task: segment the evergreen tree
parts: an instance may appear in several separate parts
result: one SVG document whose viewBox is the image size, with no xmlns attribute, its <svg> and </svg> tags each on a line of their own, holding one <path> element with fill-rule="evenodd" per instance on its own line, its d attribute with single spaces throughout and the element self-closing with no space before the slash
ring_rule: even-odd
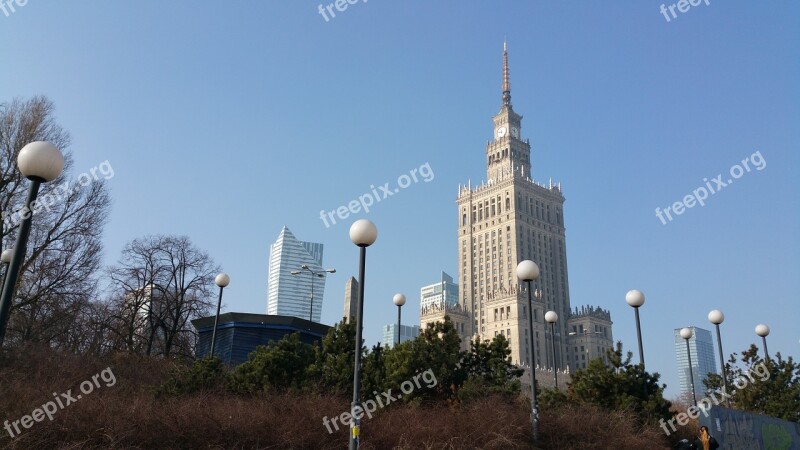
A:
<svg viewBox="0 0 800 450">
<path fill-rule="evenodd" d="M 270 390 L 303 390 L 308 384 L 307 370 L 314 360 L 314 346 L 301 342 L 298 333 L 292 333 L 283 337 L 280 341 L 273 341 L 265 346 L 260 346 L 248 356 L 248 361 L 238 366 L 231 376 L 231 389 L 236 392 L 251 393 Z"/>
<path fill-rule="evenodd" d="M 766 361 L 759 356 L 758 347 L 752 344 L 749 349 L 743 351 L 740 365 L 736 353 L 732 354 L 726 366 L 730 399 L 733 408 L 762 414 L 794 422 L 800 422 L 800 364 L 794 362 L 791 356 L 785 361 L 780 353 Z M 723 385 L 721 375 L 710 374 L 703 382 L 711 395 L 720 390 Z"/>
<path fill-rule="evenodd" d="M 587 368 L 579 370 L 573 374 L 568 389 L 568 398 L 572 401 L 592 403 L 608 410 L 626 410 L 634 412 L 642 422 L 655 422 L 662 418 L 669 419 L 671 403 L 663 398 L 664 385 L 659 385 L 658 381 L 660 377 L 659 373 L 649 374 L 639 364 L 631 365 L 632 352 L 627 352 L 626 359 L 622 359 L 622 343 L 618 342 L 615 350 L 608 352 L 609 364 L 604 363 L 600 357 L 590 361 Z"/>
<path fill-rule="evenodd" d="M 478 339 L 471 341 L 470 351 L 465 354 L 462 364 L 469 377 L 460 391 L 459 396 L 462 400 L 483 396 L 489 393 L 500 393 L 514 396 L 518 394 L 520 390 L 519 378 L 525 371 L 511 363 L 511 351 L 504 335 L 498 335 L 491 341 L 482 341 Z"/>
<path fill-rule="evenodd" d="M 314 361 L 308 372 L 311 381 L 318 384 L 318 387 L 330 393 L 343 394 L 352 392 L 355 355 L 355 345 L 356 325 L 353 321 L 349 323 L 341 322 L 335 325 L 322 340 L 321 346 L 315 349 Z M 364 359 L 362 357 L 362 368 Z"/>
</svg>

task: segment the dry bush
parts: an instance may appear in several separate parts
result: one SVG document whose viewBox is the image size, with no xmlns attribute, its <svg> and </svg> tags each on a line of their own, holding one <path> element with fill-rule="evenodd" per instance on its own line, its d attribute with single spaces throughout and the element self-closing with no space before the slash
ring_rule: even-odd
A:
<svg viewBox="0 0 800 450">
<path fill-rule="evenodd" d="M 48 350 L 29 348 L 14 351 L 0 362 L 0 420 L 17 420 L 52 398 L 52 392 L 78 391 L 78 384 L 110 366 L 118 382 L 113 386 L 100 388 L 56 413 L 52 423 L 45 418 L 13 439 L 0 427 L 0 446 L 12 449 L 47 448 L 59 449 L 142 448 L 259 449 L 341 449 L 347 446 L 348 429 L 341 427 L 330 435 L 321 421 L 324 416 L 331 418 L 349 410 L 348 398 L 325 395 L 270 394 L 258 396 L 242 396 L 218 392 L 177 397 L 157 397 L 153 389 L 166 378 L 173 362 L 120 355 L 103 360 L 58 354 Z M 394 404 L 378 411 L 372 419 L 364 419 L 362 425 L 362 449 L 507 449 L 666 448 L 666 441 L 659 429 L 634 429 L 632 417 L 623 413 L 608 413 L 589 406 L 574 407 L 566 406 L 542 412 L 540 446 L 531 448 L 530 409 L 526 401 L 510 402 L 500 397 L 488 397 L 454 407 L 443 405 L 424 407 Z"/>
<path fill-rule="evenodd" d="M 637 420 L 632 413 L 616 411 L 607 411 L 593 405 L 583 404 L 581 405 L 565 405 L 554 411 L 546 411 L 542 413 L 543 448 L 561 449 L 565 450 L 576 449 L 644 449 L 670 448 L 666 438 L 658 427 L 637 425 Z"/>
</svg>

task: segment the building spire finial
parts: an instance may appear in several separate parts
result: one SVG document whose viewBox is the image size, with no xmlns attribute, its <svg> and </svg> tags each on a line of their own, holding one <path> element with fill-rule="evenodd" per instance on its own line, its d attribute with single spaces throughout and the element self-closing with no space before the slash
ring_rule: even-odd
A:
<svg viewBox="0 0 800 450">
<path fill-rule="evenodd" d="M 503 92 L 503 105 L 507 106 L 511 106 L 510 99 L 511 99 L 510 92 L 509 70 L 508 65 L 508 60 L 507 43 L 504 39 L 503 50 L 503 82 L 502 86 Z"/>
</svg>

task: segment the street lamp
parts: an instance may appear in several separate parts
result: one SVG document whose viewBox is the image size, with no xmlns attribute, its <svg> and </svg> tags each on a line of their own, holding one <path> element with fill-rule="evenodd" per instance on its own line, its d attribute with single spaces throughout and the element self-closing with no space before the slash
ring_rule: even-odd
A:
<svg viewBox="0 0 800 450">
<path fill-rule="evenodd" d="M 212 358 L 214 354 L 216 337 L 218 322 L 219 317 L 223 292 L 223 289 L 228 286 L 230 281 L 230 277 L 225 273 L 219 273 L 215 278 L 215 283 L 219 288 L 219 293 L 218 302 L 212 335 L 211 346 L 209 354 Z"/>
<path fill-rule="evenodd" d="M 9 318 L 12 300 L 18 277 L 26 252 L 26 247 L 32 220 L 32 216 L 36 209 L 35 202 L 41 184 L 56 179 L 62 172 L 64 165 L 64 158 L 61 152 L 49 142 L 37 141 L 25 145 L 21 150 L 17 158 L 17 164 L 21 174 L 31 181 L 27 199 L 22 210 L 22 222 L 20 223 L 13 255 L 9 263 L 0 298 L 0 347 L 3 343 L 7 324 Z"/>
<path fill-rule="evenodd" d="M 5 270 L 3 276 L 2 283 L 0 283 L 0 287 L 4 284 L 5 278 L 7 274 L 7 269 L 13 255 L 13 250 L 14 249 L 10 248 L 3 251 L 0 255 L 0 262 L 4 266 Z"/>
<path fill-rule="evenodd" d="M 400 293 L 396 293 L 393 298 L 393 302 L 398 308 L 398 334 L 397 345 L 401 344 L 401 310 L 402 306 L 406 303 L 406 296 Z"/>
<path fill-rule="evenodd" d="M 314 291 L 314 281 L 315 277 L 323 278 L 325 275 L 325 273 L 336 273 L 336 268 L 329 269 L 325 269 L 318 271 L 312 270 L 308 265 L 304 264 L 300 266 L 301 271 L 294 271 L 290 272 L 292 275 L 296 276 L 302 273 L 302 271 L 309 271 L 311 278 L 311 285 L 310 308 L 309 321 L 313 321 L 313 313 Z"/>
<path fill-rule="evenodd" d="M 685 327 L 680 330 L 680 336 L 685 340 L 687 353 L 689 372 L 690 384 L 692 392 L 693 406 L 697 406 L 693 373 L 689 340 L 693 337 L 693 332 L 691 328 Z"/>
<path fill-rule="evenodd" d="M 626 303 L 635 309 L 635 316 L 637 333 L 640 362 L 643 370 L 645 369 L 645 364 L 643 354 L 643 349 L 639 313 L 639 308 L 645 303 L 645 295 L 640 291 L 635 289 L 627 292 L 626 297 Z"/>
<path fill-rule="evenodd" d="M 762 337 L 763 345 L 764 349 L 765 361 L 769 361 L 769 356 L 767 348 L 766 337 L 770 334 L 770 330 L 768 326 L 763 324 L 756 325 L 755 331 L 758 336 Z"/>
<path fill-rule="evenodd" d="M 717 337 L 720 360 L 722 372 L 722 375 L 725 391 L 729 392 L 727 381 L 727 377 L 721 338 L 720 325 L 724 320 L 724 314 L 719 310 L 713 310 L 708 313 L 708 318 L 711 323 L 715 325 Z M 726 403 L 729 409 L 731 407 L 729 398 L 726 397 Z"/>
<path fill-rule="evenodd" d="M 558 319 L 558 314 L 554 311 L 548 311 L 545 315 L 545 319 L 551 326 L 551 338 L 553 358 L 553 366 L 554 380 L 555 388 L 558 389 L 557 375 L 558 367 L 556 360 L 555 332 L 555 324 Z"/>
<path fill-rule="evenodd" d="M 530 362 L 531 380 L 531 416 L 533 439 L 535 443 L 538 439 L 538 422 L 539 422 L 537 405 L 535 379 L 534 345 L 533 318 L 533 307 L 531 282 L 538 279 L 540 274 L 539 268 L 536 263 L 530 260 L 524 260 L 519 263 L 516 270 L 518 278 L 527 283 L 529 313 Z"/>
<path fill-rule="evenodd" d="M 584 368 L 586 368 L 587 364 L 591 361 L 590 356 L 590 344 L 592 344 L 592 340 L 589 338 L 591 334 L 598 335 L 603 334 L 598 331 L 592 332 L 588 329 L 582 329 L 581 333 L 575 332 L 569 332 L 568 335 L 571 336 L 576 336 L 580 334 L 584 334 L 585 343 L 586 363 L 584 363 Z"/>
<path fill-rule="evenodd" d="M 365 269 L 366 249 L 376 241 L 378 232 L 374 223 L 365 219 L 360 219 L 352 224 L 349 231 L 349 235 L 352 242 L 359 247 L 360 253 L 358 298 L 356 322 L 357 321 L 355 345 L 354 377 L 353 400 L 351 406 L 351 418 L 350 425 L 351 431 L 349 441 L 349 450 L 357 450 L 360 442 L 360 421 L 355 411 L 360 402 L 361 372 L 361 355 L 363 324 L 363 310 L 365 279 Z"/>
</svg>

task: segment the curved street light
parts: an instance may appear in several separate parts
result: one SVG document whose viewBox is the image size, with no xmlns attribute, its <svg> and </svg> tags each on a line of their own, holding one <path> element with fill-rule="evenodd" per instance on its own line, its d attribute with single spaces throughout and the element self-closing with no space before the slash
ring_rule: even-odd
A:
<svg viewBox="0 0 800 450">
<path fill-rule="evenodd" d="M 31 181 L 27 199 L 22 210 L 22 222 L 20 223 L 13 255 L 9 263 L 0 298 L 0 346 L 2 346 L 8 321 L 10 315 L 11 305 L 19 273 L 26 253 L 26 247 L 32 221 L 32 217 L 36 209 L 35 202 L 41 184 L 54 180 L 61 174 L 64 166 L 64 157 L 60 150 L 48 142 L 36 141 L 25 145 L 21 150 L 17 158 L 17 164 L 21 174 Z"/>
<path fill-rule="evenodd" d="M 349 231 L 349 237 L 354 244 L 359 247 L 359 271 L 358 302 L 357 306 L 354 372 L 353 400 L 351 404 L 351 413 L 349 445 L 349 450 L 357 450 L 360 442 L 360 419 L 356 413 L 356 409 L 360 402 L 361 372 L 361 355 L 363 324 L 363 308 L 365 281 L 365 269 L 366 249 L 376 241 L 378 233 L 377 228 L 373 222 L 361 218 L 352 224 Z"/>
<path fill-rule="evenodd" d="M 693 329 L 685 327 L 680 330 L 680 336 L 685 340 L 688 360 L 689 374 L 691 390 L 692 392 L 693 406 L 697 407 L 697 402 L 696 398 L 692 364 L 690 348 L 689 341 L 693 335 Z"/>
<path fill-rule="evenodd" d="M 643 349 L 639 313 L 639 309 L 645 302 L 645 296 L 641 291 L 634 289 L 626 292 L 626 303 L 630 306 L 634 308 L 637 333 L 639 355 L 641 364 L 643 371 L 645 368 L 645 364 L 643 354 Z"/>
<path fill-rule="evenodd" d="M 724 314 L 719 310 L 713 310 L 708 313 L 708 318 L 711 323 L 715 325 L 716 329 L 717 338 L 723 384 L 726 392 L 730 392 L 728 388 L 727 380 L 727 376 L 722 346 L 720 325 L 724 320 Z M 728 408 L 731 408 L 730 399 L 726 396 L 726 403 Z"/>
<path fill-rule="evenodd" d="M 211 345 L 210 350 L 209 356 L 213 357 L 214 354 L 216 337 L 218 322 L 219 317 L 223 292 L 223 289 L 229 285 L 230 281 L 230 277 L 225 273 L 219 273 L 215 278 L 215 283 L 219 288 L 219 293 L 218 302 L 212 335 Z"/>
<path fill-rule="evenodd" d="M 406 296 L 400 293 L 398 293 L 393 296 L 393 302 L 398 308 L 398 332 L 397 345 L 401 344 L 401 310 L 402 306 L 406 303 Z"/>
<path fill-rule="evenodd" d="M 516 270 L 518 279 L 527 283 L 529 316 L 530 360 L 531 382 L 531 417 L 533 440 L 535 443 L 538 439 L 538 425 L 539 421 L 538 414 L 538 408 L 536 394 L 535 364 L 534 356 L 533 307 L 531 282 L 539 278 L 540 272 L 538 265 L 534 262 L 530 260 L 523 260 L 518 265 Z"/>
<path fill-rule="evenodd" d="M 313 314 L 314 292 L 314 281 L 315 277 L 324 278 L 326 273 L 336 273 L 336 268 L 326 269 L 316 271 L 310 268 L 306 263 L 300 266 L 301 270 L 289 272 L 295 276 L 300 275 L 304 271 L 309 271 L 311 278 L 311 283 L 310 306 L 309 321 L 313 321 Z"/>
</svg>

